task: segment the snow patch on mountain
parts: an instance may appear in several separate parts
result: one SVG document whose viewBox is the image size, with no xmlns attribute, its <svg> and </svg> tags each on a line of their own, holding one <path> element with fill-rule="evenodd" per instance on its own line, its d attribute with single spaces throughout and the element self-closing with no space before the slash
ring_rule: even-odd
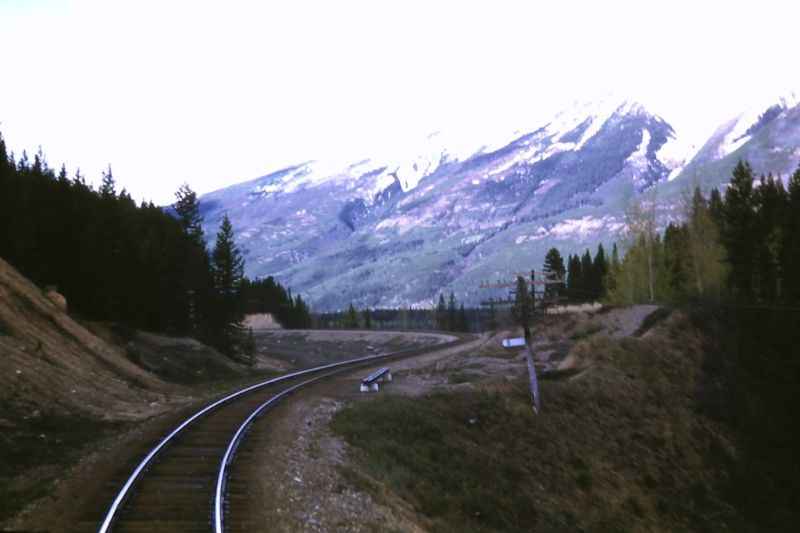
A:
<svg viewBox="0 0 800 533">
<path fill-rule="evenodd" d="M 571 150 L 578 150 L 590 139 L 597 134 L 600 129 L 615 112 L 625 112 L 638 104 L 610 96 L 600 100 L 589 102 L 576 102 L 569 108 L 558 113 L 553 120 L 545 128 L 551 134 L 558 135 L 559 141 L 570 133 L 574 131 L 588 120 L 589 124 L 577 140 L 563 145 L 572 144 Z"/>
<path fill-rule="evenodd" d="M 680 132 L 669 135 L 667 142 L 663 144 L 656 154 L 658 158 L 669 167 L 673 169 L 673 173 L 693 158 L 702 145 L 702 141 L 698 139 L 692 139 Z M 706 134 L 703 139 L 707 138 Z"/>
<path fill-rule="evenodd" d="M 395 177 L 404 193 L 414 190 L 424 178 L 436 171 L 441 164 L 450 161 L 463 161 L 485 149 L 486 143 L 479 143 L 470 137 L 459 135 L 453 132 L 433 132 L 420 141 L 409 140 L 391 148 L 391 153 L 379 154 L 374 157 L 372 161 L 386 167 L 385 175 Z"/>
<path fill-rule="evenodd" d="M 628 162 L 630 162 L 636 170 L 643 171 L 647 170 L 649 163 L 647 155 L 648 151 L 648 148 L 651 138 L 650 132 L 646 129 L 642 129 L 642 139 L 639 146 L 636 151 L 631 154 L 628 158 Z"/>
<path fill-rule="evenodd" d="M 396 230 L 399 235 L 402 235 L 415 227 L 419 224 L 418 218 L 400 215 L 390 218 L 388 218 L 381 221 L 375 226 L 376 231 Z"/>
<path fill-rule="evenodd" d="M 774 111 L 776 115 L 794 107 L 800 103 L 800 95 L 790 92 L 774 99 L 769 103 L 751 106 L 732 120 L 732 126 L 725 136 L 717 151 L 716 158 L 722 158 L 734 152 L 751 139 L 758 130 L 757 125 L 765 115 L 770 116 L 769 111 Z M 770 117 L 769 121 L 775 119 Z"/>
<path fill-rule="evenodd" d="M 593 115 L 593 120 L 590 126 L 582 137 L 576 148 L 579 149 L 589 140 L 597 134 L 602 127 L 610 118 L 616 114 L 627 114 L 634 110 L 638 110 L 642 107 L 634 102 L 623 101 L 620 105 L 609 100 L 600 104 L 596 109 Z"/>
<path fill-rule="evenodd" d="M 525 234 L 517 236 L 514 241 L 516 245 L 547 239 L 557 239 L 564 240 L 568 239 L 585 240 L 600 233 L 607 235 L 617 235 L 624 227 L 624 223 L 611 215 L 606 215 L 599 217 L 588 215 L 581 218 L 569 218 L 550 226 L 540 226 L 534 234 Z"/>
<path fill-rule="evenodd" d="M 526 151 L 517 153 L 507 161 L 491 169 L 486 176 L 487 178 L 495 175 L 504 173 L 510 168 L 522 162 L 528 161 L 540 148 L 537 146 Z"/>
<path fill-rule="evenodd" d="M 558 184 L 560 180 L 556 179 L 546 179 L 541 182 L 538 187 L 534 193 L 534 196 L 537 197 L 541 196 L 548 192 L 554 185 Z"/>
<path fill-rule="evenodd" d="M 562 239 L 569 238 L 580 238 L 584 239 L 602 230 L 606 233 L 611 234 L 616 234 L 624 227 L 624 223 L 620 221 L 615 217 L 610 215 L 605 215 L 599 218 L 588 215 L 578 219 L 566 219 L 556 224 L 547 230 L 542 234 L 537 235 L 537 238 L 554 237 Z"/>
<path fill-rule="evenodd" d="M 331 180 L 332 177 L 340 176 L 344 170 L 341 165 L 329 162 L 317 161 L 310 161 L 292 168 L 282 170 L 267 176 L 268 180 L 253 188 L 251 193 L 259 195 L 268 196 L 277 193 L 290 194 L 305 188 L 317 186 Z"/>
<path fill-rule="evenodd" d="M 736 136 L 739 132 L 739 128 L 734 128 L 725 138 L 718 149 L 716 156 L 718 158 L 722 158 L 735 151 L 751 139 L 751 135 Z"/>
</svg>

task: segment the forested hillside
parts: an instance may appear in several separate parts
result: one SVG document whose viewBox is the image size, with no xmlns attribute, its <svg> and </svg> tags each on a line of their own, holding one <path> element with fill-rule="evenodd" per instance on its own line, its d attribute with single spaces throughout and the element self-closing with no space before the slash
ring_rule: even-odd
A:
<svg viewBox="0 0 800 533">
<path fill-rule="evenodd" d="M 0 255 L 40 287 L 52 285 L 66 297 L 71 311 L 91 320 L 114 321 L 145 330 L 194 336 L 228 353 L 236 352 L 242 332 L 239 325 L 245 310 L 273 312 L 279 321 L 292 328 L 308 325 L 308 308 L 299 296 L 292 299 L 287 290 L 272 280 L 245 280 L 243 272 L 243 260 L 235 244 L 231 222 L 221 225 L 214 248 L 210 252 L 206 248 L 196 194 L 185 184 L 177 193 L 173 216 L 151 202 L 137 205 L 125 190 L 117 191 L 110 166 L 103 174 L 101 187 L 95 191 L 79 172 L 70 178 L 63 165 L 58 173 L 49 167 L 41 150 L 30 160 L 24 152 L 18 160 L 8 152 L 0 136 Z"/>
<path fill-rule="evenodd" d="M 783 180 L 767 174 L 756 180 L 752 167 L 745 161 L 739 161 L 723 194 L 715 187 L 707 198 L 697 189 L 683 192 L 682 220 L 669 222 L 662 232 L 659 228 L 657 197 L 650 195 L 628 206 L 619 249 L 615 242 L 608 259 L 601 243 L 593 259 L 588 248 L 583 254 L 569 255 L 566 266 L 558 248 L 549 249 L 543 269 L 567 280 L 563 285 L 548 286 L 548 291 L 557 292 L 570 301 L 604 300 L 617 305 L 648 303 L 670 304 L 696 302 L 741 306 L 783 306 L 788 310 L 800 306 L 800 168 L 789 178 L 785 187 Z"/>
<path fill-rule="evenodd" d="M 624 245 L 625 255 L 621 261 L 612 261 L 606 281 L 609 299 L 615 303 L 700 301 L 742 305 L 800 306 L 800 168 L 788 181 L 788 185 L 770 175 L 763 176 L 757 181 L 749 164 L 740 160 L 724 193 L 715 188 L 707 199 L 697 190 L 684 201 L 685 221 L 669 224 L 663 234 L 657 233 L 653 202 L 644 202 L 632 208 L 627 215 L 627 226 Z"/>
<path fill-rule="evenodd" d="M 662 236 L 656 229 L 653 204 L 643 203 L 629 210 L 622 259 L 612 258 L 604 284 L 609 302 L 625 305 L 644 302 L 689 306 L 706 338 L 703 376 L 697 384 L 697 404 L 706 417 L 723 422 L 735 432 L 744 453 L 737 457 L 715 454 L 729 477 L 726 496 L 746 517 L 775 531 L 795 525 L 799 491 L 796 449 L 800 442 L 796 420 L 800 402 L 798 383 L 800 374 L 800 300 L 800 168 L 790 178 L 787 185 L 769 174 L 757 180 L 749 163 L 740 160 L 723 194 L 715 188 L 707 199 L 697 190 L 685 198 L 685 221 L 668 225 Z"/>
</svg>

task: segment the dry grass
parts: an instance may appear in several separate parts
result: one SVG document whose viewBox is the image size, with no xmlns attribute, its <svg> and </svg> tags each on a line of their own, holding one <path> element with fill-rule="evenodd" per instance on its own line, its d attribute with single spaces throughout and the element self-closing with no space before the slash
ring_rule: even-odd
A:
<svg viewBox="0 0 800 533">
<path fill-rule="evenodd" d="M 641 339 L 601 339 L 580 342 L 573 354 L 581 368 L 558 372 L 541 380 L 542 415 L 533 415 L 526 381 L 479 383 L 470 388 L 418 397 L 387 396 L 346 409 L 335 416 L 332 427 L 358 450 L 348 478 L 376 480 L 413 506 L 425 526 L 438 531 L 511 531 L 740 530 L 743 518 L 724 498 L 727 474 L 711 458 L 722 450 L 733 454 L 737 446 L 726 427 L 699 414 L 693 399 L 704 356 L 700 339 L 686 324 L 686 319 L 672 317 Z"/>
</svg>

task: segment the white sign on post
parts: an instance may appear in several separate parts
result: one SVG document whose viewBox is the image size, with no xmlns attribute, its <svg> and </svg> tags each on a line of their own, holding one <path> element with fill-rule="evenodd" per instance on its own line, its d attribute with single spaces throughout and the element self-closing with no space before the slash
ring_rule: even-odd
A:
<svg viewBox="0 0 800 533">
<path fill-rule="evenodd" d="M 508 348 L 525 346 L 525 339 L 520 337 L 521 338 L 515 338 L 503 339 L 502 343 L 505 348 Z"/>
</svg>

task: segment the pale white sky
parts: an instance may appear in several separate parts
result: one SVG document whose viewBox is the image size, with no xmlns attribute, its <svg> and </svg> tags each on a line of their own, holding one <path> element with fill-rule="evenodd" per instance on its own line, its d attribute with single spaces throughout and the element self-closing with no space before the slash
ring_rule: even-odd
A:
<svg viewBox="0 0 800 533">
<path fill-rule="evenodd" d="M 371 153 L 390 153 L 437 129 L 476 139 L 511 129 L 531 130 L 575 99 L 592 99 L 610 92 L 635 99 L 688 135 L 707 132 L 730 115 L 799 88 L 797 25 L 800 3 L 789 1 L 560 1 L 318 1 L 244 2 L 232 1 L 72 1 L 0 0 L 0 131 L 17 156 L 26 148 L 31 156 L 41 144 L 51 166 L 66 164 L 71 175 L 78 165 L 87 179 L 98 184 L 101 170 L 111 163 L 116 181 L 138 200 L 172 203 L 174 190 L 185 180 L 200 194 L 308 159 L 349 159 Z"/>
</svg>

